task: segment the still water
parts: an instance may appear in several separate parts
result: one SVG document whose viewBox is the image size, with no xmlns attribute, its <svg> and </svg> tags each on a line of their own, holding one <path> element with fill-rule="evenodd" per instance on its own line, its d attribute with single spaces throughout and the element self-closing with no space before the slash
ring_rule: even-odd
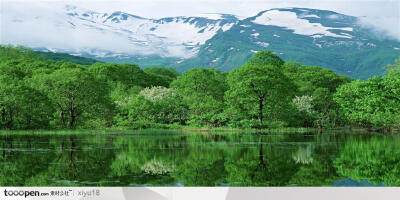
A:
<svg viewBox="0 0 400 200">
<path fill-rule="evenodd" d="M 196 186 L 389 186 L 400 186 L 400 137 L 396 135 L 387 136 L 378 134 L 334 133 L 259 134 L 241 133 L 198 133 L 148 131 L 131 134 L 102 134 L 90 135 L 77 133 L 62 135 L 0 135 L 0 185 L 5 186 Z"/>
</svg>

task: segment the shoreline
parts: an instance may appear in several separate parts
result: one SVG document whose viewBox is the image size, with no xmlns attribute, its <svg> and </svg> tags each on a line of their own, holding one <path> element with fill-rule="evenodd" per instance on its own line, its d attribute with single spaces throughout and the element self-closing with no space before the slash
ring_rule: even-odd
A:
<svg viewBox="0 0 400 200">
<path fill-rule="evenodd" d="M 280 128 L 258 129 L 249 129 L 229 128 L 225 127 L 217 128 L 202 127 L 204 128 L 192 127 L 181 127 L 183 128 L 165 129 L 159 128 L 137 129 L 114 128 L 104 129 L 52 129 L 54 130 L 47 129 L 25 130 L 0 130 L 0 135 L 6 136 L 9 135 L 65 135 L 139 135 L 160 134 L 179 133 L 179 132 L 187 134 L 207 134 L 211 133 L 224 134 L 275 134 L 280 133 L 291 134 L 314 133 L 312 134 L 325 133 L 354 133 L 377 134 L 382 134 L 386 135 L 398 133 L 394 131 L 390 132 L 380 132 L 376 131 L 366 128 L 348 128 L 342 127 L 327 129 L 323 129 L 320 131 L 316 128 L 296 127 L 298 128 Z"/>
</svg>

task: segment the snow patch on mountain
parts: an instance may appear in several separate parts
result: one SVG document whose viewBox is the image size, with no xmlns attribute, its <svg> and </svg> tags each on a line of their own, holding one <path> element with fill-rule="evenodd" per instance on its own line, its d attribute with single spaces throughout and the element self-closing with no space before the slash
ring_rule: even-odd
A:
<svg viewBox="0 0 400 200">
<path fill-rule="evenodd" d="M 3 13 L 4 17 L 2 21 L 4 26 L 8 29 L 3 32 L 2 44 L 8 44 L 22 45 L 36 49 L 40 48 L 55 49 L 59 52 L 64 52 L 74 54 L 87 54 L 97 57 L 111 57 L 121 55 L 157 55 L 163 57 L 168 57 L 189 58 L 195 56 L 198 52 L 201 46 L 209 39 L 219 32 L 229 31 L 239 20 L 234 15 L 220 14 L 208 14 L 203 17 L 174 17 L 158 19 L 150 19 L 118 11 L 110 13 L 101 13 L 70 5 L 63 6 L 54 10 L 44 9 L 32 9 L 32 13 L 27 13 L 19 9 L 17 4 L 11 4 L 7 6 L 7 12 Z M 46 34 L 43 34 L 42 30 L 46 30 Z M 42 7 L 36 6 L 32 8 L 40 8 Z M 27 31 L 30 35 L 26 35 Z"/>
<path fill-rule="evenodd" d="M 212 60 L 213 63 L 217 62 L 220 58 L 214 58 L 216 59 Z"/>
<path fill-rule="evenodd" d="M 254 43 L 262 47 L 267 48 L 270 44 L 266 42 L 256 42 Z"/>
<path fill-rule="evenodd" d="M 340 16 L 336 14 L 331 14 L 333 15 L 330 15 L 326 18 L 334 20 L 340 19 Z"/>
<path fill-rule="evenodd" d="M 319 16 L 315 15 L 306 15 L 302 16 L 299 17 L 303 18 L 321 18 Z"/>
<path fill-rule="evenodd" d="M 338 27 L 326 27 L 318 23 L 312 23 L 308 20 L 299 18 L 295 12 L 275 10 L 270 10 L 260 14 L 262 15 L 257 17 L 251 22 L 262 25 L 283 27 L 294 31 L 295 34 L 310 36 L 316 35 L 320 35 L 341 38 L 352 38 L 352 36 L 348 34 L 337 34 L 330 31 L 330 30 L 349 31 L 354 30 L 350 27 L 336 28 Z"/>
<path fill-rule="evenodd" d="M 231 24 L 226 24 L 221 27 L 221 29 L 223 32 L 227 31 L 232 28 L 232 26 L 236 24 L 237 23 L 229 23 Z"/>
</svg>

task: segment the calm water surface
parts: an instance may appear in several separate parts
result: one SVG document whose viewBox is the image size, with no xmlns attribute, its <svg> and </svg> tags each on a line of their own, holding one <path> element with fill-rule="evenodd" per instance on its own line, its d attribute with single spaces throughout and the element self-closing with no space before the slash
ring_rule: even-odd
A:
<svg viewBox="0 0 400 200">
<path fill-rule="evenodd" d="M 0 185 L 7 186 L 139 186 L 147 185 L 162 186 L 376 186 L 383 185 L 400 186 L 400 137 L 375 134 L 314 133 L 265 135 L 261 134 L 238 133 L 203 133 L 163 132 L 156 131 L 130 135 L 117 134 L 113 135 L 52 135 L 38 136 L 28 135 L 0 136 Z"/>
</svg>

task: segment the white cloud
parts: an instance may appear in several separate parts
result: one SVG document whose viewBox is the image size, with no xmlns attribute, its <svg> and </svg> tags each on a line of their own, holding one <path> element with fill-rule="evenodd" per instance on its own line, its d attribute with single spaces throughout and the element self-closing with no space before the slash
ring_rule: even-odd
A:
<svg viewBox="0 0 400 200">
<path fill-rule="evenodd" d="M 21 45 L 33 48 L 45 48 L 67 52 L 84 52 L 101 56 L 111 52 L 114 54 L 147 55 L 155 54 L 167 57 L 179 57 L 186 58 L 195 55 L 197 47 L 213 36 L 221 28 L 224 32 L 234 24 L 227 24 L 221 27 L 218 23 L 206 25 L 206 30 L 201 31 L 203 27 L 197 27 L 193 24 L 173 22 L 158 24 L 153 23 L 151 20 L 134 18 L 124 23 L 101 23 L 107 18 L 102 14 L 98 13 L 87 18 L 93 21 L 100 21 L 96 24 L 86 20 L 80 20 L 84 16 L 76 17 L 68 16 L 66 11 L 65 2 L 59 3 L 50 3 L 40 2 L 20 4 L 21 2 L 9 1 L 1 4 L 8 9 L 2 9 L 1 14 L 2 17 L 0 33 L 1 31 L 0 44 L 7 44 Z M 73 13 L 76 11 L 81 14 L 85 13 L 89 10 L 82 9 L 78 6 L 78 11 L 74 9 L 67 11 Z M 157 29 L 151 30 L 156 25 Z M 192 46 L 192 50 L 186 48 Z"/>
<path fill-rule="evenodd" d="M 60 49 L 72 49 L 79 50 L 87 48 L 95 48 L 117 52 L 122 52 L 131 51 L 126 45 L 128 41 L 125 39 L 109 32 L 104 32 L 87 28 L 81 26 L 79 29 L 75 29 L 73 25 L 68 23 L 64 18 L 63 13 L 59 13 L 60 10 L 56 7 L 51 6 L 51 9 L 44 4 L 41 4 L 28 7 L 31 9 L 35 9 L 36 12 L 28 12 L 25 7 L 8 6 L 7 9 L 2 9 L 1 34 L 1 38 L 0 42 L 4 44 L 14 44 L 28 46 L 33 48 L 50 47 Z M 51 16 L 52 20 L 44 20 L 41 18 L 50 18 Z M 15 19 L 22 21 L 18 23 L 14 23 Z M 98 38 L 102 38 L 101 42 Z M 36 14 L 41 13 L 41 15 Z"/>
</svg>

